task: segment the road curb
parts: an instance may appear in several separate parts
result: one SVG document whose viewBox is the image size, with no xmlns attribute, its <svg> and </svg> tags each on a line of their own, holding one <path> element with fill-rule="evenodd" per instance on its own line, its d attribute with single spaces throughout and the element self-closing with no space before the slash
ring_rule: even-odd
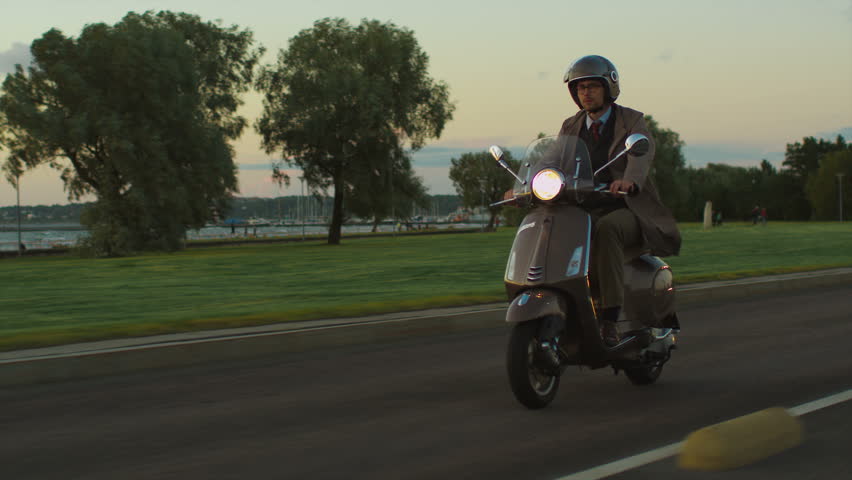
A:
<svg viewBox="0 0 852 480">
<path fill-rule="evenodd" d="M 694 305 L 702 303 L 709 303 L 720 300 L 730 300 L 766 294 L 774 294 L 784 292 L 793 292 L 799 290 L 830 287 L 852 284 L 852 268 L 835 269 L 739 279 L 727 281 L 718 281 L 689 285 L 679 288 L 677 294 L 678 305 Z"/>
<path fill-rule="evenodd" d="M 729 470 L 757 462 L 800 444 L 802 440 L 802 426 L 799 420 L 783 408 L 777 407 L 760 411 L 700 429 L 687 436 L 678 459 L 678 467 L 689 470 L 712 471 Z"/>
<path fill-rule="evenodd" d="M 301 352 L 314 349 L 396 341 L 407 338 L 499 328 L 506 328 L 504 321 L 506 303 L 439 309 L 421 312 L 407 312 L 359 318 L 325 320 L 129 339 L 0 353 L 0 386 L 31 384 L 121 374 L 151 369 L 191 366 L 216 361 L 244 360 L 277 354 Z M 678 303 L 680 307 L 740 298 L 749 296 L 847 284 L 852 284 L 852 268 L 687 285 L 678 289 Z"/>
<path fill-rule="evenodd" d="M 56 354 L 43 354 L 39 348 L 23 353 L 22 357 L 0 360 L 0 386 L 23 385 L 120 374 L 153 369 L 191 366 L 217 361 L 244 360 L 285 353 L 296 353 L 321 348 L 329 348 L 363 344 L 380 344 L 411 337 L 458 333 L 502 326 L 505 310 L 503 306 L 476 311 L 435 316 L 411 316 L 399 319 L 367 320 L 350 319 L 350 323 L 255 333 L 239 333 L 227 336 L 215 335 L 191 340 L 163 341 L 111 348 L 83 348 L 79 351 Z"/>
</svg>

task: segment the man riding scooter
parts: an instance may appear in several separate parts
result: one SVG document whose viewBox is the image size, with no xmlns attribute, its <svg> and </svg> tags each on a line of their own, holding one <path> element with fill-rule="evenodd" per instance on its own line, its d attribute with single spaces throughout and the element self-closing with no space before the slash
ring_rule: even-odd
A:
<svg viewBox="0 0 852 480">
<path fill-rule="evenodd" d="M 624 273 L 625 251 L 638 249 L 656 256 L 678 255 L 682 239 L 671 212 L 662 204 L 652 181 L 648 176 L 655 153 L 653 138 L 648 130 L 642 113 L 615 103 L 620 93 L 620 80 L 615 66 L 603 56 L 589 55 L 578 59 L 569 66 L 563 78 L 574 101 L 581 110 L 563 123 L 560 134 L 579 137 L 588 145 L 594 170 L 598 170 L 614 157 L 617 147 L 624 144 L 626 138 L 633 133 L 643 134 L 651 140 L 649 150 L 643 155 L 620 158 L 598 173 L 598 183 L 608 183 L 613 196 L 603 196 L 584 206 L 591 215 L 593 224 L 590 278 L 599 291 L 602 309 L 600 325 L 602 339 L 610 346 L 618 344 L 620 339 L 616 324 L 624 301 Z M 627 191 L 627 196 L 616 194 Z"/>
</svg>

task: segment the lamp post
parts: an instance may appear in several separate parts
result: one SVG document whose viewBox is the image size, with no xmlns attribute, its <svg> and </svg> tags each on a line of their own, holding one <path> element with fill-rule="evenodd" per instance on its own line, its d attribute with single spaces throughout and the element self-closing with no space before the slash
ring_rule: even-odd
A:
<svg viewBox="0 0 852 480">
<path fill-rule="evenodd" d="M 16 210 L 17 216 L 17 246 L 18 256 L 22 255 L 22 249 L 21 222 L 20 192 L 20 174 L 16 174 L 16 180 L 15 184 L 16 188 L 17 204 Z"/>
<path fill-rule="evenodd" d="M 839 216 L 839 221 L 843 223 L 843 205 L 842 198 L 843 200 L 842 193 L 842 179 L 845 174 L 843 173 L 837 173 L 836 176 L 838 179 L 838 194 Z"/>
<path fill-rule="evenodd" d="M 397 223 L 395 214 L 394 195 L 393 183 L 392 158 L 389 158 L 388 176 L 389 180 L 390 202 L 391 206 L 392 228 L 392 234 L 393 238 L 396 238 L 396 231 Z"/>
<path fill-rule="evenodd" d="M 300 221 L 302 225 L 302 240 L 305 241 L 305 226 L 304 209 L 305 205 L 304 198 L 304 176 L 299 176 L 300 184 L 299 210 Z"/>
<path fill-rule="evenodd" d="M 481 218 L 481 231 L 485 232 L 486 228 L 485 218 L 487 210 L 486 200 L 486 177 L 485 173 L 487 167 L 483 166 L 482 165 L 483 171 L 481 176 L 480 174 L 481 203 L 482 201 Z M 486 158 L 483 158 L 481 163 L 485 163 Z"/>
</svg>

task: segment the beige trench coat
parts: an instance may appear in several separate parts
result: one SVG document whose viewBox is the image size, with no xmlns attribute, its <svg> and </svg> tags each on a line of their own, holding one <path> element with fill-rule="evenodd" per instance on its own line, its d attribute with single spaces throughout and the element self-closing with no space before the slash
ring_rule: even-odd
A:
<svg viewBox="0 0 852 480">
<path fill-rule="evenodd" d="M 681 244 L 681 236 L 674 218 L 669 209 L 661 203 L 653 181 L 648 176 L 655 153 L 654 140 L 645 123 L 643 113 L 613 103 L 615 117 L 614 138 L 608 154 L 610 159 L 623 149 L 624 142 L 630 134 L 640 133 L 648 137 L 651 142 L 651 147 L 645 155 L 639 156 L 628 155 L 619 159 L 608 167 L 615 179 L 621 178 L 632 182 L 639 187 L 639 194 L 625 198 L 628 207 L 639 219 L 645 244 L 644 248 L 649 249 L 653 255 L 660 256 L 678 255 Z M 560 131 L 561 135 L 579 136 L 586 114 L 583 110 L 572 117 L 565 120 Z"/>
</svg>

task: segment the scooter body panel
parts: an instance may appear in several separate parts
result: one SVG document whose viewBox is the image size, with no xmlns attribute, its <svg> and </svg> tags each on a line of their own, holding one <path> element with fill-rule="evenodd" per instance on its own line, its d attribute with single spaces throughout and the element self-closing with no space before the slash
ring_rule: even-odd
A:
<svg viewBox="0 0 852 480">
<path fill-rule="evenodd" d="M 547 205 L 538 207 L 526 216 L 518 230 L 510 254 L 505 276 L 505 281 L 507 293 L 512 302 L 507 313 L 507 322 L 516 323 L 540 319 L 552 315 L 565 320 L 565 334 L 560 339 L 560 348 L 565 352 L 571 352 L 566 363 L 587 365 L 594 368 L 606 366 L 610 353 L 602 342 L 597 326 L 596 314 L 588 282 L 589 256 L 591 245 L 591 218 L 587 212 L 574 205 Z"/>
<path fill-rule="evenodd" d="M 651 333 L 636 332 L 615 348 L 606 347 L 598 330 L 597 316 L 588 279 L 592 228 L 590 215 L 576 205 L 547 205 L 538 207 L 526 216 L 518 229 L 509 257 L 505 274 L 506 291 L 512 302 L 507 313 L 506 322 L 517 323 L 545 318 L 557 318 L 564 322 L 565 332 L 559 343 L 563 352 L 572 352 L 564 358 L 566 364 L 582 364 L 597 369 L 616 361 L 620 362 L 637 359 L 641 351 L 655 340 Z M 666 326 L 664 320 L 672 317 L 676 323 L 670 269 L 657 257 L 643 256 L 625 264 L 625 312 L 630 322 L 642 326 Z M 656 302 L 650 301 L 654 295 L 659 295 Z"/>
<path fill-rule="evenodd" d="M 670 268 L 664 261 L 657 257 L 649 255 L 642 255 L 625 263 L 624 270 L 625 287 L 623 312 L 632 329 L 647 327 L 660 328 L 677 328 L 677 323 L 675 299 L 675 289 L 673 283 L 673 275 Z"/>
<path fill-rule="evenodd" d="M 589 263 L 589 251 L 591 243 L 591 217 L 581 208 L 571 205 L 549 205 L 536 208 L 526 216 L 518 229 L 509 257 L 504 279 L 508 296 L 511 300 L 521 291 L 543 286 L 560 291 L 569 292 L 574 289 L 574 281 L 578 279 L 584 282 L 588 275 Z"/>
<path fill-rule="evenodd" d="M 506 318 L 506 323 L 519 323 L 549 316 L 554 316 L 565 321 L 568 308 L 564 295 L 549 289 L 531 289 L 524 292 L 514 298 L 507 311 Z"/>
</svg>

